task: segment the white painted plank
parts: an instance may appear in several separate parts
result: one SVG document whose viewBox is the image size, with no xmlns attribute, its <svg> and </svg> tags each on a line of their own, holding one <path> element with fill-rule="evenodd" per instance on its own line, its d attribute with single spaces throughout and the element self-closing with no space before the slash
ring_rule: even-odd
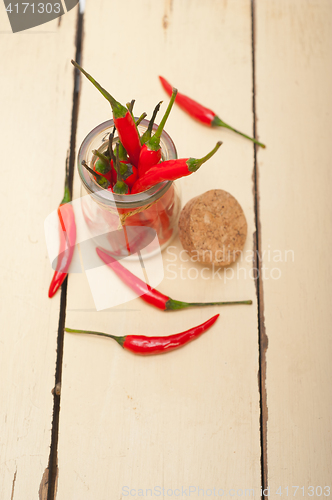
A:
<svg viewBox="0 0 332 500">
<path fill-rule="evenodd" d="M 75 40 L 77 8 L 64 16 L 59 27 L 58 20 L 21 33 L 12 34 L 3 3 L 0 8 L 1 116 L 0 132 L 3 152 L 1 193 L 2 235 L 0 275 L 1 279 L 1 348 L 0 371 L 1 384 L 0 453 L 0 497 L 4 499 L 38 498 L 39 486 L 49 458 L 53 404 L 52 389 L 54 385 L 57 334 L 59 315 L 59 294 L 51 300 L 47 297 L 48 287 L 53 273 L 47 255 L 44 237 L 44 219 L 60 203 L 63 193 L 66 152 L 69 145 L 73 86 L 73 74 L 69 59 L 75 54 Z"/>
<path fill-rule="evenodd" d="M 66 334 L 64 360 L 59 442 L 59 480 L 58 499 L 121 498 L 125 486 L 135 489 L 159 486 L 172 489 L 193 486 L 204 488 L 255 488 L 257 492 L 260 485 L 260 470 L 257 317 L 256 305 L 221 309 L 193 310 L 167 314 L 148 306 L 139 300 L 97 313 L 84 275 L 70 275 L 66 326 L 112 332 L 116 334 L 128 333 L 165 334 L 184 330 L 220 312 L 219 323 L 203 337 L 185 348 L 167 355 L 147 359 L 131 355 L 106 339 Z M 157 78 L 160 73 L 181 89 L 217 110 L 224 119 L 249 132 L 252 126 L 251 22 L 249 1 L 167 2 L 101 1 L 88 2 L 86 8 L 83 66 L 123 102 L 136 98 L 136 113 L 150 112 L 161 98 L 167 100 Z M 174 108 L 166 128 L 174 140 L 180 156 L 202 156 L 220 137 L 225 141 L 221 149 L 203 170 L 180 182 L 184 202 L 195 195 L 216 187 L 227 190 L 239 199 L 248 220 L 248 237 L 245 250 L 251 252 L 253 245 L 254 220 L 252 185 L 253 149 L 252 144 L 226 131 L 208 129 L 194 122 L 179 109 Z M 164 252 L 165 278 L 159 289 L 179 299 L 195 300 L 252 298 L 255 304 L 255 285 L 248 275 L 253 263 L 243 261 L 241 275 L 223 284 L 224 276 L 191 281 L 188 277 L 189 264 L 184 263 L 183 279 L 172 280 L 167 267 L 173 257 Z M 109 106 L 88 81 L 83 81 L 80 103 L 78 145 L 94 126 L 110 117 Z M 176 239 L 174 252 L 178 255 L 182 247 Z M 79 180 L 76 176 L 76 197 L 80 193 Z M 181 262 L 177 256 L 176 269 L 180 273 Z M 163 28 L 166 14 L 168 27 Z"/>
<path fill-rule="evenodd" d="M 257 100 L 258 130 L 268 144 L 266 151 L 258 153 L 262 236 L 262 247 L 265 252 L 264 265 L 270 268 L 278 268 L 281 274 L 279 279 L 264 279 L 265 324 L 269 342 L 267 355 L 268 449 L 268 478 L 272 499 L 281 498 L 275 493 L 280 485 L 284 496 L 288 485 L 290 496 L 294 493 L 293 485 L 304 486 L 304 490 L 299 490 L 296 497 L 309 498 L 312 493 L 308 486 L 331 486 L 332 451 L 331 446 L 332 382 L 331 357 L 331 277 L 330 250 L 332 242 L 331 219 L 332 207 L 330 189 L 332 177 L 331 168 L 332 145 L 330 135 L 332 124 L 332 46 L 331 42 L 332 8 L 330 1 L 309 2 L 278 0 L 264 1 L 258 0 L 256 12 Z M 278 278 L 278 270 L 273 275 Z"/>
</svg>

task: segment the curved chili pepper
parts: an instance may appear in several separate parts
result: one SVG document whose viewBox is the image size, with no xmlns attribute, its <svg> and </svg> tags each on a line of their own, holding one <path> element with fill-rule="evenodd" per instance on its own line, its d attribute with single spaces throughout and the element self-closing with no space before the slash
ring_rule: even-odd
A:
<svg viewBox="0 0 332 500">
<path fill-rule="evenodd" d="M 218 126 L 223 127 L 229 129 L 246 138 L 252 141 L 263 148 L 267 147 L 255 139 L 237 130 L 224 122 L 210 109 L 205 107 L 189 97 L 183 94 L 179 93 L 177 95 L 176 102 L 181 108 L 194 118 L 204 124 L 214 127 Z M 168 95 L 172 95 L 172 87 L 166 79 L 160 76 L 159 77 L 162 85 Z"/>
<path fill-rule="evenodd" d="M 220 302 L 196 303 L 189 303 L 173 299 L 152 288 L 143 281 L 128 270 L 109 254 L 102 249 L 98 247 L 96 251 L 101 260 L 117 274 L 121 280 L 125 283 L 138 295 L 146 302 L 162 310 L 177 310 L 192 307 L 197 307 L 219 305 L 219 306 L 224 305 L 252 304 L 252 300 L 242 301 Z"/>
<path fill-rule="evenodd" d="M 177 89 L 173 88 L 171 99 L 164 115 L 154 135 L 142 146 L 139 158 L 138 169 L 139 178 L 140 177 L 144 176 L 149 169 L 159 163 L 161 159 L 161 151 L 160 140 L 164 127 L 173 105 L 177 94 Z"/>
<path fill-rule="evenodd" d="M 50 284 L 48 294 L 49 298 L 52 298 L 60 287 L 66 277 L 72 258 L 76 241 L 76 228 L 74 212 L 73 208 L 70 202 L 71 198 L 67 182 L 66 181 L 64 197 L 59 206 L 57 211 L 60 223 L 59 228 L 60 243 L 59 252 L 56 269 Z"/>
<path fill-rule="evenodd" d="M 72 333 L 76 333 L 91 334 L 111 338 L 117 342 L 123 348 L 136 354 L 145 355 L 160 354 L 171 351 L 183 346 L 193 340 L 197 338 L 214 324 L 220 315 L 217 314 L 205 322 L 184 332 L 163 337 L 157 336 L 150 337 L 141 335 L 136 335 L 116 336 L 100 332 L 65 328 L 65 331 Z"/>
<path fill-rule="evenodd" d="M 114 124 L 115 124 L 120 140 L 128 154 L 131 162 L 136 166 L 138 165 L 139 156 L 141 147 L 140 139 L 134 118 L 128 109 L 116 100 L 90 75 L 79 65 L 75 61 L 71 60 L 72 64 L 84 74 L 109 102 L 112 108 Z"/>
<path fill-rule="evenodd" d="M 189 158 L 165 161 L 160 164 L 150 168 L 146 175 L 140 177 L 136 183 L 135 183 L 131 192 L 132 194 L 142 192 L 159 183 L 167 180 L 172 181 L 191 174 L 197 170 L 202 164 L 212 157 L 222 144 L 220 140 L 213 149 L 213 150 L 201 159 Z"/>
</svg>

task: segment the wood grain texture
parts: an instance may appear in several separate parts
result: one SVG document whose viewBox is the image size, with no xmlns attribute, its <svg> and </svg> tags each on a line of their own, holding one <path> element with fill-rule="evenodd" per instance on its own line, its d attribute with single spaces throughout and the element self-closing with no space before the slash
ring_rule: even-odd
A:
<svg viewBox="0 0 332 500">
<path fill-rule="evenodd" d="M 275 268 L 274 279 L 264 279 L 265 324 L 269 342 L 267 354 L 268 441 L 268 480 L 272 499 L 280 498 L 275 492 L 280 485 L 285 496 L 288 485 L 293 494 L 292 485 L 305 486 L 304 497 L 310 498 L 309 486 L 331 486 L 331 471 L 332 455 L 331 442 L 332 384 L 331 355 L 331 279 L 330 250 L 332 242 L 331 220 L 332 208 L 330 189 L 332 177 L 331 163 L 332 149 L 330 134 L 332 123 L 332 44 L 331 40 L 332 18 L 331 3 L 323 0 L 315 1 L 257 0 L 256 5 L 256 94 L 258 129 L 266 141 L 267 150 L 258 154 L 263 259 L 263 266 Z M 303 497 L 302 491 L 296 494 Z"/>
<path fill-rule="evenodd" d="M 48 288 L 53 272 L 47 255 L 44 237 L 44 219 L 61 201 L 63 194 L 66 152 L 69 145 L 73 86 L 73 72 L 69 61 L 75 52 L 76 9 L 64 16 L 59 27 L 57 20 L 22 33 L 12 34 L 3 3 L 0 7 L 1 115 L 0 133 L 4 155 L 1 168 L 3 181 L 0 190 L 2 242 L 1 249 L 1 342 L 0 376 L 1 380 L 0 455 L 0 498 L 5 499 L 36 499 L 44 471 L 48 464 L 50 450 L 53 402 L 51 391 L 54 385 L 57 334 L 59 317 L 59 294 L 51 300 L 47 297 Z"/>
<path fill-rule="evenodd" d="M 192 197 L 214 188 L 225 189 L 237 198 L 244 210 L 248 223 L 248 236 L 245 248 L 247 260 L 232 268 L 235 274 L 232 280 L 230 272 L 193 279 L 197 265 L 188 263 L 177 239 L 164 254 L 165 278 L 158 289 L 178 299 L 191 301 L 253 299 L 255 305 L 164 313 L 138 300 L 97 313 L 84 275 L 70 275 L 66 326 L 112 332 L 116 334 L 138 333 L 166 335 L 184 330 L 220 312 L 219 323 L 202 337 L 185 348 L 159 357 L 142 358 L 129 354 L 107 339 L 66 334 L 61 401 L 59 445 L 59 500 L 71 498 L 104 500 L 124 496 L 123 487 L 147 489 L 157 486 L 173 489 L 192 486 L 203 488 L 254 488 L 258 491 L 260 484 L 260 461 L 257 309 L 254 283 L 251 278 L 254 223 L 252 184 L 253 150 L 251 143 L 226 131 L 209 129 L 193 121 L 178 108 L 174 108 L 166 126 L 178 149 L 179 156 L 203 156 L 221 138 L 225 142 L 218 153 L 203 169 L 180 182 L 184 204 Z M 181 90 L 216 109 L 224 120 L 250 133 L 252 126 L 251 22 L 249 1 L 154 1 L 99 1 L 88 2 L 85 15 L 83 67 L 123 102 L 136 98 L 136 113 L 151 112 L 161 98 L 168 102 L 158 80 L 158 74 L 163 75 Z M 88 81 L 82 80 L 77 140 L 79 144 L 94 126 L 110 117 L 110 107 Z M 79 180 L 76 176 L 75 191 L 79 197 Z"/>
</svg>

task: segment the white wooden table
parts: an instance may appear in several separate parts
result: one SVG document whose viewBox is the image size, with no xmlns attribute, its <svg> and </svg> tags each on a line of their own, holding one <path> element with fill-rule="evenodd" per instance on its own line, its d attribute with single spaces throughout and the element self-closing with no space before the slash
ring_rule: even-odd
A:
<svg viewBox="0 0 332 500">
<path fill-rule="evenodd" d="M 332 462 L 331 437 L 332 398 L 331 341 L 331 249 L 332 65 L 332 6 L 329 0 L 207 0 L 123 1 L 87 0 L 84 16 L 79 16 L 77 7 L 55 22 L 12 35 L 4 6 L 0 6 L 1 103 L 2 173 L 1 356 L 0 499 L 107 500 L 144 497 L 171 496 L 260 496 L 262 486 L 270 499 L 330 496 Z M 205 168 L 180 182 L 184 202 L 208 189 L 222 188 L 234 195 L 243 207 L 248 223 L 248 236 L 244 252 L 249 257 L 220 278 L 189 280 L 189 264 L 181 261 L 179 240 L 174 240 L 172 252 L 177 255 L 176 266 L 183 265 L 183 279 L 172 280 L 169 272 L 170 254 L 163 252 L 165 276 L 159 290 L 184 301 L 253 299 L 253 305 L 163 314 L 138 300 L 97 313 L 84 274 L 72 274 L 61 292 L 50 301 L 46 295 L 52 274 L 44 238 L 43 221 L 62 199 L 66 153 L 70 147 L 74 197 L 80 197 L 80 183 L 74 162 L 76 149 L 93 126 L 110 118 L 110 108 L 86 79 L 74 88 L 74 72 L 69 60 L 81 55 L 83 66 L 124 103 L 135 97 L 138 111 L 151 113 L 156 102 L 166 98 L 157 77 L 163 75 L 184 92 L 215 110 L 225 121 L 267 143 L 267 149 L 255 149 L 251 143 L 223 129 L 213 130 L 201 126 L 175 107 L 166 126 L 181 156 L 200 157 L 221 138 L 225 144 Z M 108 339 L 63 334 L 65 326 L 121 333 L 164 334 L 184 330 L 220 311 L 220 321 L 205 335 L 185 348 L 165 356 L 142 358 L 128 354 Z M 253 268 L 259 268 L 259 280 L 253 279 Z M 61 383 L 60 396 L 51 390 Z"/>
</svg>

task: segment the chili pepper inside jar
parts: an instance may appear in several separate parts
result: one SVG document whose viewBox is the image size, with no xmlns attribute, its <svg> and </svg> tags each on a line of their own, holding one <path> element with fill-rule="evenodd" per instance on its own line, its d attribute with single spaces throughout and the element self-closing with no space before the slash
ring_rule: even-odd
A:
<svg viewBox="0 0 332 500">
<path fill-rule="evenodd" d="M 95 164 L 98 159 L 94 151 L 105 154 L 109 146 L 109 135 L 113 130 L 114 124 L 113 120 L 109 120 L 95 127 L 83 141 L 78 154 L 78 170 L 82 182 L 81 191 L 81 203 L 83 215 L 91 236 L 98 246 L 103 247 L 114 255 L 120 257 L 135 255 L 140 252 L 146 256 L 150 256 L 167 246 L 176 233 L 178 220 L 181 207 L 179 187 L 173 181 L 164 181 L 145 191 L 135 194 L 117 194 L 108 189 L 101 188 L 93 174 L 81 165 L 85 162 L 93 170 Z M 178 158 L 174 143 L 167 133 L 163 131 L 160 142 L 163 161 Z M 138 126 L 138 130 L 141 136 L 148 127 L 149 121 L 143 120 Z M 114 142 L 114 147 L 118 140 L 115 131 Z M 153 125 L 155 131 L 157 126 Z"/>
</svg>

